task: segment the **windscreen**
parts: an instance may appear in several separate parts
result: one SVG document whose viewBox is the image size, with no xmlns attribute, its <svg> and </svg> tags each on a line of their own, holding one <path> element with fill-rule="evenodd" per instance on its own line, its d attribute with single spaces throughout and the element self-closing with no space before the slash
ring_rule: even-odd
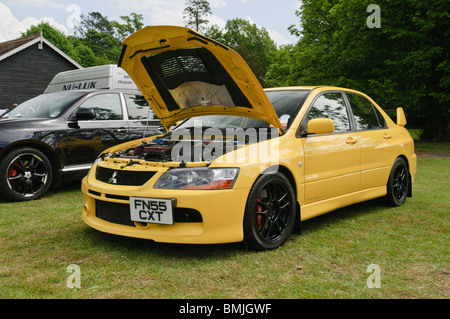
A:
<svg viewBox="0 0 450 319">
<path fill-rule="evenodd" d="M 267 91 L 266 93 L 284 128 L 284 129 L 288 129 L 311 91 L 309 90 L 276 90 L 272 91 Z M 237 116 L 219 115 L 210 115 L 206 116 L 194 117 L 184 122 L 175 129 L 180 129 L 198 126 L 220 128 L 269 128 L 271 124 L 255 119 Z"/>
<path fill-rule="evenodd" d="M 56 118 L 76 101 L 86 94 L 85 92 L 63 92 L 57 93 L 42 94 L 19 105 L 2 117 L 6 118 L 11 117 L 34 118 Z"/>
</svg>

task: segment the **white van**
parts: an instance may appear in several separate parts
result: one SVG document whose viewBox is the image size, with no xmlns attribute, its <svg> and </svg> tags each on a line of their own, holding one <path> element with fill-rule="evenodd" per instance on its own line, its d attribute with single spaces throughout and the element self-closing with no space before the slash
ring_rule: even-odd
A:
<svg viewBox="0 0 450 319">
<path fill-rule="evenodd" d="M 49 84 L 44 93 L 48 93 L 71 90 L 94 89 L 117 89 L 124 90 L 139 91 L 136 85 L 127 73 L 121 68 L 116 65 L 102 65 L 93 67 L 62 72 L 57 74 Z"/>
</svg>

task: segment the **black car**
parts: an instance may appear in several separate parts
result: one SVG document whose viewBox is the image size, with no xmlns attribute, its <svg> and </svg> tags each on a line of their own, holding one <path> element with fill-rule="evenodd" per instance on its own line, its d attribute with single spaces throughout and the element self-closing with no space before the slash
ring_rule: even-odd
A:
<svg viewBox="0 0 450 319">
<path fill-rule="evenodd" d="M 154 115 L 141 93 L 115 90 L 80 90 L 43 94 L 21 104 L 0 118 L 0 194 L 6 199 L 16 201 L 34 200 L 44 195 L 51 185 L 58 186 L 64 181 L 80 179 L 85 175 L 100 152 L 114 145 L 140 138 L 145 134 L 150 135 L 159 134 L 162 127 L 160 122 Z"/>
</svg>

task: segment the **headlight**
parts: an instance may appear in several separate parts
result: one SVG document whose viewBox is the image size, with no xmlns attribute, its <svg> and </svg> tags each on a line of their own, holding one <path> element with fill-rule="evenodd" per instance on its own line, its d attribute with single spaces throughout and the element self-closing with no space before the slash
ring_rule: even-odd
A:
<svg viewBox="0 0 450 319">
<path fill-rule="evenodd" d="M 201 168 L 187 168 L 173 169 L 168 171 L 161 176 L 155 184 L 153 188 L 168 189 L 231 189 L 238 174 L 239 168 L 207 168 L 203 167 Z"/>
<path fill-rule="evenodd" d="M 95 165 L 101 162 L 102 160 L 103 162 L 103 156 L 98 157 L 95 161 L 94 161 L 92 165 L 89 169 L 87 173 L 86 177 L 89 177 L 89 175 L 94 165 Z"/>
</svg>

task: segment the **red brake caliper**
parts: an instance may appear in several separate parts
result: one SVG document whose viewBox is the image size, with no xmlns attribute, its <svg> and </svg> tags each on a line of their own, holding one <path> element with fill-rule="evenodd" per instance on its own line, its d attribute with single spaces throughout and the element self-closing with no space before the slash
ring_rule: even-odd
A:
<svg viewBox="0 0 450 319">
<path fill-rule="evenodd" d="M 256 214 L 256 221 L 258 228 L 261 228 L 262 216 L 261 214 Z M 256 207 L 256 209 L 257 213 L 261 213 L 262 212 L 262 208 L 261 205 L 257 204 Z M 260 202 L 261 202 L 261 198 L 258 198 L 257 201 Z"/>
<path fill-rule="evenodd" d="M 17 175 L 17 170 L 15 168 L 11 167 L 10 166 L 8 173 L 8 177 L 13 177 Z M 18 165 L 18 163 L 16 162 L 13 164 Z M 11 184 L 11 182 L 13 183 L 14 181 L 10 181 Z"/>
</svg>

